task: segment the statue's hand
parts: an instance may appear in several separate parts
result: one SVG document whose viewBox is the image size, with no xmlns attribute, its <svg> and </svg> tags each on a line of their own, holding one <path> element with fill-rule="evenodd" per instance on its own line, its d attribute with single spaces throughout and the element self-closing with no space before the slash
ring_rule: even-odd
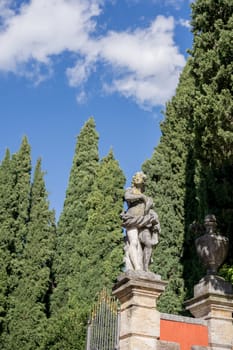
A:
<svg viewBox="0 0 233 350">
<path fill-rule="evenodd" d="M 154 215 L 151 221 L 152 224 L 154 225 L 158 224 L 158 223 L 157 219 Z"/>
</svg>

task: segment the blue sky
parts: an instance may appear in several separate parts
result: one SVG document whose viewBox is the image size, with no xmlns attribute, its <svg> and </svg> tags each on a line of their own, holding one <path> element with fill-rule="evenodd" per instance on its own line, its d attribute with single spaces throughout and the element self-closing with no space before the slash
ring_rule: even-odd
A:
<svg viewBox="0 0 233 350">
<path fill-rule="evenodd" d="M 99 148 L 101 157 L 105 156 L 112 146 L 116 158 L 125 174 L 129 185 L 133 174 L 138 171 L 145 160 L 151 157 L 154 147 L 158 144 L 160 136 L 160 122 L 163 118 L 161 113 L 165 104 L 174 93 L 180 73 L 187 58 L 186 50 L 192 46 L 192 38 L 189 25 L 191 0 L 0 0 L 0 92 L 1 114 L 0 143 L 0 159 L 3 159 L 7 147 L 14 153 L 19 149 L 22 137 L 26 135 L 32 148 L 33 167 L 37 158 L 41 157 L 43 169 L 47 173 L 45 177 L 51 208 L 55 208 L 58 217 L 62 209 L 77 136 L 86 120 L 92 115 L 96 122 L 96 128 L 100 136 Z"/>
</svg>

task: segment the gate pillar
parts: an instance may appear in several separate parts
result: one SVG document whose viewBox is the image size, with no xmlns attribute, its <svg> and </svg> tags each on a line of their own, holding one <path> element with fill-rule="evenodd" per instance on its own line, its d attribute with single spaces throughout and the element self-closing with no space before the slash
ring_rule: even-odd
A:
<svg viewBox="0 0 233 350">
<path fill-rule="evenodd" d="M 209 345 L 212 350 L 232 350 L 233 342 L 233 320 L 232 316 L 233 312 L 233 300 L 232 285 L 221 278 L 222 277 L 210 275 L 211 276 L 205 276 L 194 288 L 194 297 L 186 302 L 186 309 L 190 311 L 195 317 L 204 319 L 207 321 L 209 333 Z"/>
<path fill-rule="evenodd" d="M 155 350 L 157 342 L 160 336 L 160 313 L 156 307 L 158 298 L 165 289 L 167 282 L 162 281 L 160 275 L 157 275 L 150 272 L 136 271 L 128 271 L 120 276 L 113 289 L 113 293 L 119 300 L 121 305 L 120 322 L 120 350 Z"/>
</svg>

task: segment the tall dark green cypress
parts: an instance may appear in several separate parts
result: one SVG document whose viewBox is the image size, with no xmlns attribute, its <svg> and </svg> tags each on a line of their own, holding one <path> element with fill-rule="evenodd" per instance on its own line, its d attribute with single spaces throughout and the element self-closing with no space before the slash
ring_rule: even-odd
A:
<svg viewBox="0 0 233 350">
<path fill-rule="evenodd" d="M 4 349 L 4 336 L 6 328 L 6 318 L 8 302 L 7 298 L 9 291 L 9 280 L 11 271 L 10 267 L 11 263 L 11 248 L 14 235 L 13 235 L 12 231 L 14 218 L 12 216 L 13 184 L 12 169 L 12 165 L 10 152 L 11 151 L 7 150 L 4 158 L 0 166 L 0 345 L 1 349 Z"/>
<path fill-rule="evenodd" d="M 85 254 L 86 258 L 81 261 L 80 297 L 88 304 L 93 301 L 96 293 L 100 291 L 103 287 L 107 288 L 111 290 L 113 283 L 120 273 L 123 266 L 123 235 L 121 227 L 120 213 L 122 212 L 125 178 L 122 171 L 119 167 L 118 163 L 114 158 L 113 152 L 111 150 L 108 155 L 101 160 L 92 191 L 88 198 L 88 203 L 89 207 L 88 214 L 88 218 L 82 243 L 85 250 Z"/>
<path fill-rule="evenodd" d="M 195 120 L 196 148 L 197 155 L 203 163 L 210 163 L 216 166 L 220 165 L 226 160 L 233 159 L 232 117 L 233 104 L 232 97 L 232 88 L 233 84 L 232 79 L 233 64 L 232 60 L 233 50 L 232 46 L 233 34 L 233 0 L 210 0 L 206 1 L 198 0 L 192 4 L 192 22 L 194 38 L 193 49 L 190 51 L 192 56 L 191 63 L 192 67 L 192 71 L 197 89 L 196 101 L 194 115 Z"/>
<path fill-rule="evenodd" d="M 1 242 L 6 260 L 4 264 L 5 268 L 5 274 L 7 285 L 4 287 L 7 294 L 7 306 L 5 310 L 5 314 L 1 337 L 1 341 L 3 345 L 3 349 L 7 348 L 11 334 L 10 326 L 12 319 L 12 313 L 15 308 L 17 302 L 14 296 L 14 293 L 18 286 L 23 272 L 23 253 L 27 237 L 27 228 L 29 209 L 30 186 L 31 168 L 31 163 L 30 146 L 26 137 L 24 137 L 19 150 L 10 160 L 9 151 L 1 166 L 2 174 L 2 180 L 6 179 L 6 184 L 0 184 L 3 192 L 5 188 L 6 192 L 1 195 L 1 203 L 3 210 L 1 217 L 0 229 L 1 231 Z M 10 196 L 8 198 L 4 197 L 6 193 Z"/>
<path fill-rule="evenodd" d="M 12 159 L 14 182 L 15 180 L 14 189 L 13 214 L 15 221 L 14 253 L 16 260 L 20 255 L 23 251 L 24 247 L 27 237 L 27 226 L 29 211 L 29 202 L 31 182 L 31 172 L 32 168 L 31 163 L 31 148 L 26 137 L 24 137 L 22 141 L 21 146 L 18 152 L 13 155 Z"/>
<path fill-rule="evenodd" d="M 44 343 L 46 338 L 48 311 L 48 297 L 51 286 L 51 263 L 53 255 L 55 239 L 55 221 L 54 212 L 50 211 L 43 176 L 41 169 L 41 161 L 39 160 L 36 165 L 33 182 L 31 187 L 27 223 L 27 235 L 24 244 L 24 248 L 21 254 L 21 273 L 20 278 L 16 287 L 12 293 L 11 298 L 13 301 L 13 306 L 8 313 L 8 334 L 6 341 L 5 348 L 10 350 L 19 349 L 25 350 L 44 349 Z"/>
<path fill-rule="evenodd" d="M 81 244 L 84 231 L 88 218 L 88 207 L 87 200 L 88 196 L 92 190 L 97 171 L 99 166 L 98 143 L 98 135 L 95 128 L 95 121 L 91 117 L 85 124 L 78 137 L 65 200 L 63 211 L 58 223 L 58 233 L 56 251 L 54 262 L 54 267 L 55 285 L 51 305 L 52 316 L 51 321 L 51 338 L 48 343 L 48 349 L 79 349 L 79 346 L 82 342 L 84 324 L 86 324 L 86 317 L 85 310 L 80 308 L 78 291 L 80 276 L 80 264 L 85 255 L 85 247 Z"/>
<path fill-rule="evenodd" d="M 164 312 L 177 313 L 182 312 L 185 293 L 183 274 L 183 248 L 187 223 L 185 207 L 185 203 L 187 203 L 187 186 L 193 187 L 187 181 L 187 170 L 189 173 L 190 181 L 193 181 L 193 176 L 191 171 L 187 169 L 187 164 L 192 162 L 192 157 L 193 149 L 192 144 L 193 140 L 192 129 L 193 98 L 195 95 L 195 89 L 193 80 L 190 74 L 190 64 L 188 62 L 181 76 L 175 95 L 170 102 L 166 105 L 165 119 L 161 126 L 162 134 L 159 145 L 155 149 L 151 159 L 146 161 L 142 167 L 147 176 L 147 193 L 154 198 L 155 205 L 155 209 L 158 213 L 161 224 L 161 234 L 159 243 L 153 253 L 153 264 L 150 268 L 155 272 L 161 274 L 163 279 L 168 280 L 169 284 L 159 302 L 159 308 Z M 195 201 L 191 204 L 195 205 Z"/>
<path fill-rule="evenodd" d="M 77 292 L 77 301 L 86 319 L 90 316 L 91 307 L 100 291 L 106 287 L 110 292 L 113 284 L 120 272 L 123 264 L 123 236 L 121 226 L 120 214 L 122 210 L 125 178 L 119 166 L 118 162 L 114 159 L 112 150 L 100 163 L 92 190 L 87 199 L 88 213 L 88 217 L 85 229 L 82 234 L 80 243 L 83 251 L 83 255 L 80 264 L 80 274 Z M 85 347 L 85 342 L 87 326 L 85 321 L 83 328 L 80 332 L 80 337 L 79 344 L 77 348 L 81 350 Z"/>
<path fill-rule="evenodd" d="M 215 214 L 217 218 L 220 231 L 230 238 L 230 247 L 228 261 L 229 265 L 233 265 L 233 245 L 232 241 L 233 223 L 233 121 L 233 82 L 232 78 L 233 66 L 233 48 L 232 44 L 233 38 L 233 1 L 223 0 L 197 0 L 192 6 L 192 22 L 194 38 L 193 48 L 191 52 L 191 72 L 195 80 L 196 94 L 193 118 L 194 122 L 195 144 L 195 153 L 196 165 L 195 172 L 196 194 L 199 203 L 196 216 L 199 221 L 202 221 L 205 215 L 209 213 Z"/>
<path fill-rule="evenodd" d="M 161 266 L 164 254 L 160 256 L 160 251 L 167 251 L 165 263 L 160 270 L 164 278 L 168 278 L 170 282 L 167 291 L 161 299 L 160 305 L 162 310 L 172 312 L 182 310 L 182 288 L 181 278 L 183 277 L 187 296 L 191 297 L 193 286 L 201 276 L 201 271 L 194 248 L 195 234 L 189 230 L 189 226 L 194 220 L 203 221 L 205 215 L 209 213 L 216 214 L 221 232 L 231 238 L 232 232 L 233 195 L 232 190 L 233 139 L 232 118 L 233 111 L 232 88 L 232 69 L 233 2 L 225 0 L 198 0 L 192 4 L 192 21 L 194 37 L 193 48 L 190 52 L 191 56 L 181 77 L 175 96 L 168 104 L 166 110 L 166 119 L 162 126 L 162 134 L 161 141 L 150 161 L 145 163 L 143 167 L 149 178 L 149 192 L 154 196 L 162 222 L 162 230 L 161 241 L 154 254 L 155 266 Z M 167 308 L 164 301 L 171 291 L 174 297 L 167 301 L 167 305 L 172 305 L 176 299 L 175 295 L 180 295 L 173 307 Z M 231 246 L 228 261 L 232 266 L 232 247 Z M 172 278 L 177 275 L 179 279 L 175 278 L 174 283 Z M 168 272 L 164 271 L 165 265 Z M 178 270 L 178 275 L 173 271 Z"/>
</svg>

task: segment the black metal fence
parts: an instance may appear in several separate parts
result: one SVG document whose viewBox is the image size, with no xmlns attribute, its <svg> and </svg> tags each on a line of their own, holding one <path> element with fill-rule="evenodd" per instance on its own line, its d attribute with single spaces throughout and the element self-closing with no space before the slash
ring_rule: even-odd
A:
<svg viewBox="0 0 233 350">
<path fill-rule="evenodd" d="M 86 350 L 119 350 L 119 321 L 120 315 L 118 303 L 115 298 L 109 295 L 105 289 L 100 292 L 98 299 L 92 310 L 91 315 L 88 326 L 87 337 L 87 343 Z"/>
</svg>

